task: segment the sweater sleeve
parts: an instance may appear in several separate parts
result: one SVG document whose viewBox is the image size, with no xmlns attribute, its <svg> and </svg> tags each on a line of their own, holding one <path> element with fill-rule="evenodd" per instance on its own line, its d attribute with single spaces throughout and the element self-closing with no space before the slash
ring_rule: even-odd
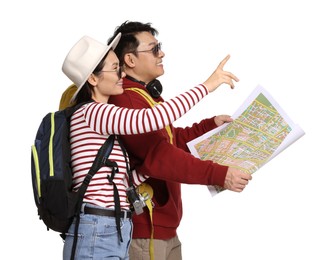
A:
<svg viewBox="0 0 331 260">
<path fill-rule="evenodd" d="M 172 181 L 189 184 L 214 185 L 223 186 L 228 167 L 217 164 L 209 160 L 204 161 L 197 158 L 182 149 L 170 144 L 161 136 L 159 137 L 160 141 L 158 142 L 154 142 L 154 138 L 150 141 L 151 136 L 149 134 L 148 140 L 141 140 L 146 142 L 147 149 L 144 158 L 143 164 L 136 168 L 138 172 L 147 174 L 151 177 L 168 181 Z"/>
<path fill-rule="evenodd" d="M 133 109 L 118 107 L 112 104 L 97 103 L 97 102 L 87 104 L 85 110 L 85 119 L 89 126 L 95 131 L 101 134 L 106 135 L 114 134 L 125 135 L 139 134 L 159 130 L 169 125 L 189 111 L 190 109 L 200 101 L 209 93 L 207 88 L 201 84 L 188 91 L 166 102 L 163 102 L 151 108 Z"/>
<path fill-rule="evenodd" d="M 188 152 L 189 152 L 189 150 L 186 143 L 196 138 L 217 127 L 214 120 L 215 116 L 211 118 L 202 120 L 202 121 L 198 123 L 194 123 L 191 127 L 184 127 L 186 128 L 177 127 L 173 128 L 174 136 L 175 134 L 176 143 L 177 147 L 178 147 Z"/>
</svg>

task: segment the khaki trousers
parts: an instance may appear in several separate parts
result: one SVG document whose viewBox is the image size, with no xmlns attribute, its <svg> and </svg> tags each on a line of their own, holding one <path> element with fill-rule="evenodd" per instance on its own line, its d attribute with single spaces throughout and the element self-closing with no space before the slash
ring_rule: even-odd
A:
<svg viewBox="0 0 331 260">
<path fill-rule="evenodd" d="M 164 240 L 154 239 L 154 260 L 182 260 L 181 247 L 181 243 L 178 238 L 178 236 L 168 240 Z M 150 254 L 149 249 L 150 243 L 150 239 L 133 239 L 130 247 L 129 252 L 130 260 L 150 260 Z"/>
</svg>

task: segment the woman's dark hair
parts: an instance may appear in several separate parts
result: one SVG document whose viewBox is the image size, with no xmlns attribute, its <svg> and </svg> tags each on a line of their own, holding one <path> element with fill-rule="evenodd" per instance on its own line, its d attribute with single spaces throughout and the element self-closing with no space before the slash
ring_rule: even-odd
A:
<svg viewBox="0 0 331 260">
<path fill-rule="evenodd" d="M 92 96 L 93 86 L 87 81 L 86 81 L 81 89 L 78 93 L 75 99 L 75 104 L 79 104 L 80 103 L 90 101 L 92 100 Z M 99 77 L 102 72 L 101 72 L 103 69 L 105 64 L 105 60 L 109 52 L 109 50 L 96 67 L 92 73 L 93 74 Z"/>
<path fill-rule="evenodd" d="M 109 45 L 113 40 L 118 33 L 122 33 L 121 39 L 115 49 L 115 52 L 118 57 L 120 62 L 121 67 L 124 63 L 124 58 L 125 54 L 130 53 L 134 53 L 132 54 L 137 55 L 136 51 L 138 46 L 139 46 L 139 42 L 135 36 L 139 33 L 144 32 L 148 32 L 152 34 L 154 36 L 158 35 L 158 31 L 154 28 L 151 25 L 151 23 L 147 23 L 135 22 L 125 21 L 125 22 L 115 29 L 115 31 L 112 37 L 108 39 L 107 44 Z"/>
</svg>

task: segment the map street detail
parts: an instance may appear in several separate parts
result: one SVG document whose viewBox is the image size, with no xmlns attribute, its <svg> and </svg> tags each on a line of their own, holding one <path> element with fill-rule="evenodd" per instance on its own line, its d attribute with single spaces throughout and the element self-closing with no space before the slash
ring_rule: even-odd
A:
<svg viewBox="0 0 331 260">
<path fill-rule="evenodd" d="M 215 129 L 188 143 L 188 146 L 192 154 L 203 160 L 211 160 L 220 164 L 235 167 L 245 172 L 252 174 L 283 150 L 299 138 L 304 135 L 304 132 L 299 126 L 294 124 L 277 103 L 261 86 L 258 86 L 249 97 L 232 117 L 234 121 Z M 210 192 L 214 195 L 222 191 L 221 187 L 214 186 L 209 188 Z"/>
</svg>

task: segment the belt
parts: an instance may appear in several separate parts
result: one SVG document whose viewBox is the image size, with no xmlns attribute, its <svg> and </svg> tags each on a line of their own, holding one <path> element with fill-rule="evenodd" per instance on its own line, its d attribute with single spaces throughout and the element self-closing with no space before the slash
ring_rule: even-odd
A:
<svg viewBox="0 0 331 260">
<path fill-rule="evenodd" d="M 93 208 L 85 206 L 83 210 L 84 213 L 87 214 L 97 215 L 102 216 L 115 217 L 115 212 L 114 210 L 110 210 L 98 208 Z M 132 212 L 130 211 L 121 211 L 120 214 L 120 218 L 124 218 L 124 219 L 128 218 L 131 219 L 132 217 Z"/>
</svg>

